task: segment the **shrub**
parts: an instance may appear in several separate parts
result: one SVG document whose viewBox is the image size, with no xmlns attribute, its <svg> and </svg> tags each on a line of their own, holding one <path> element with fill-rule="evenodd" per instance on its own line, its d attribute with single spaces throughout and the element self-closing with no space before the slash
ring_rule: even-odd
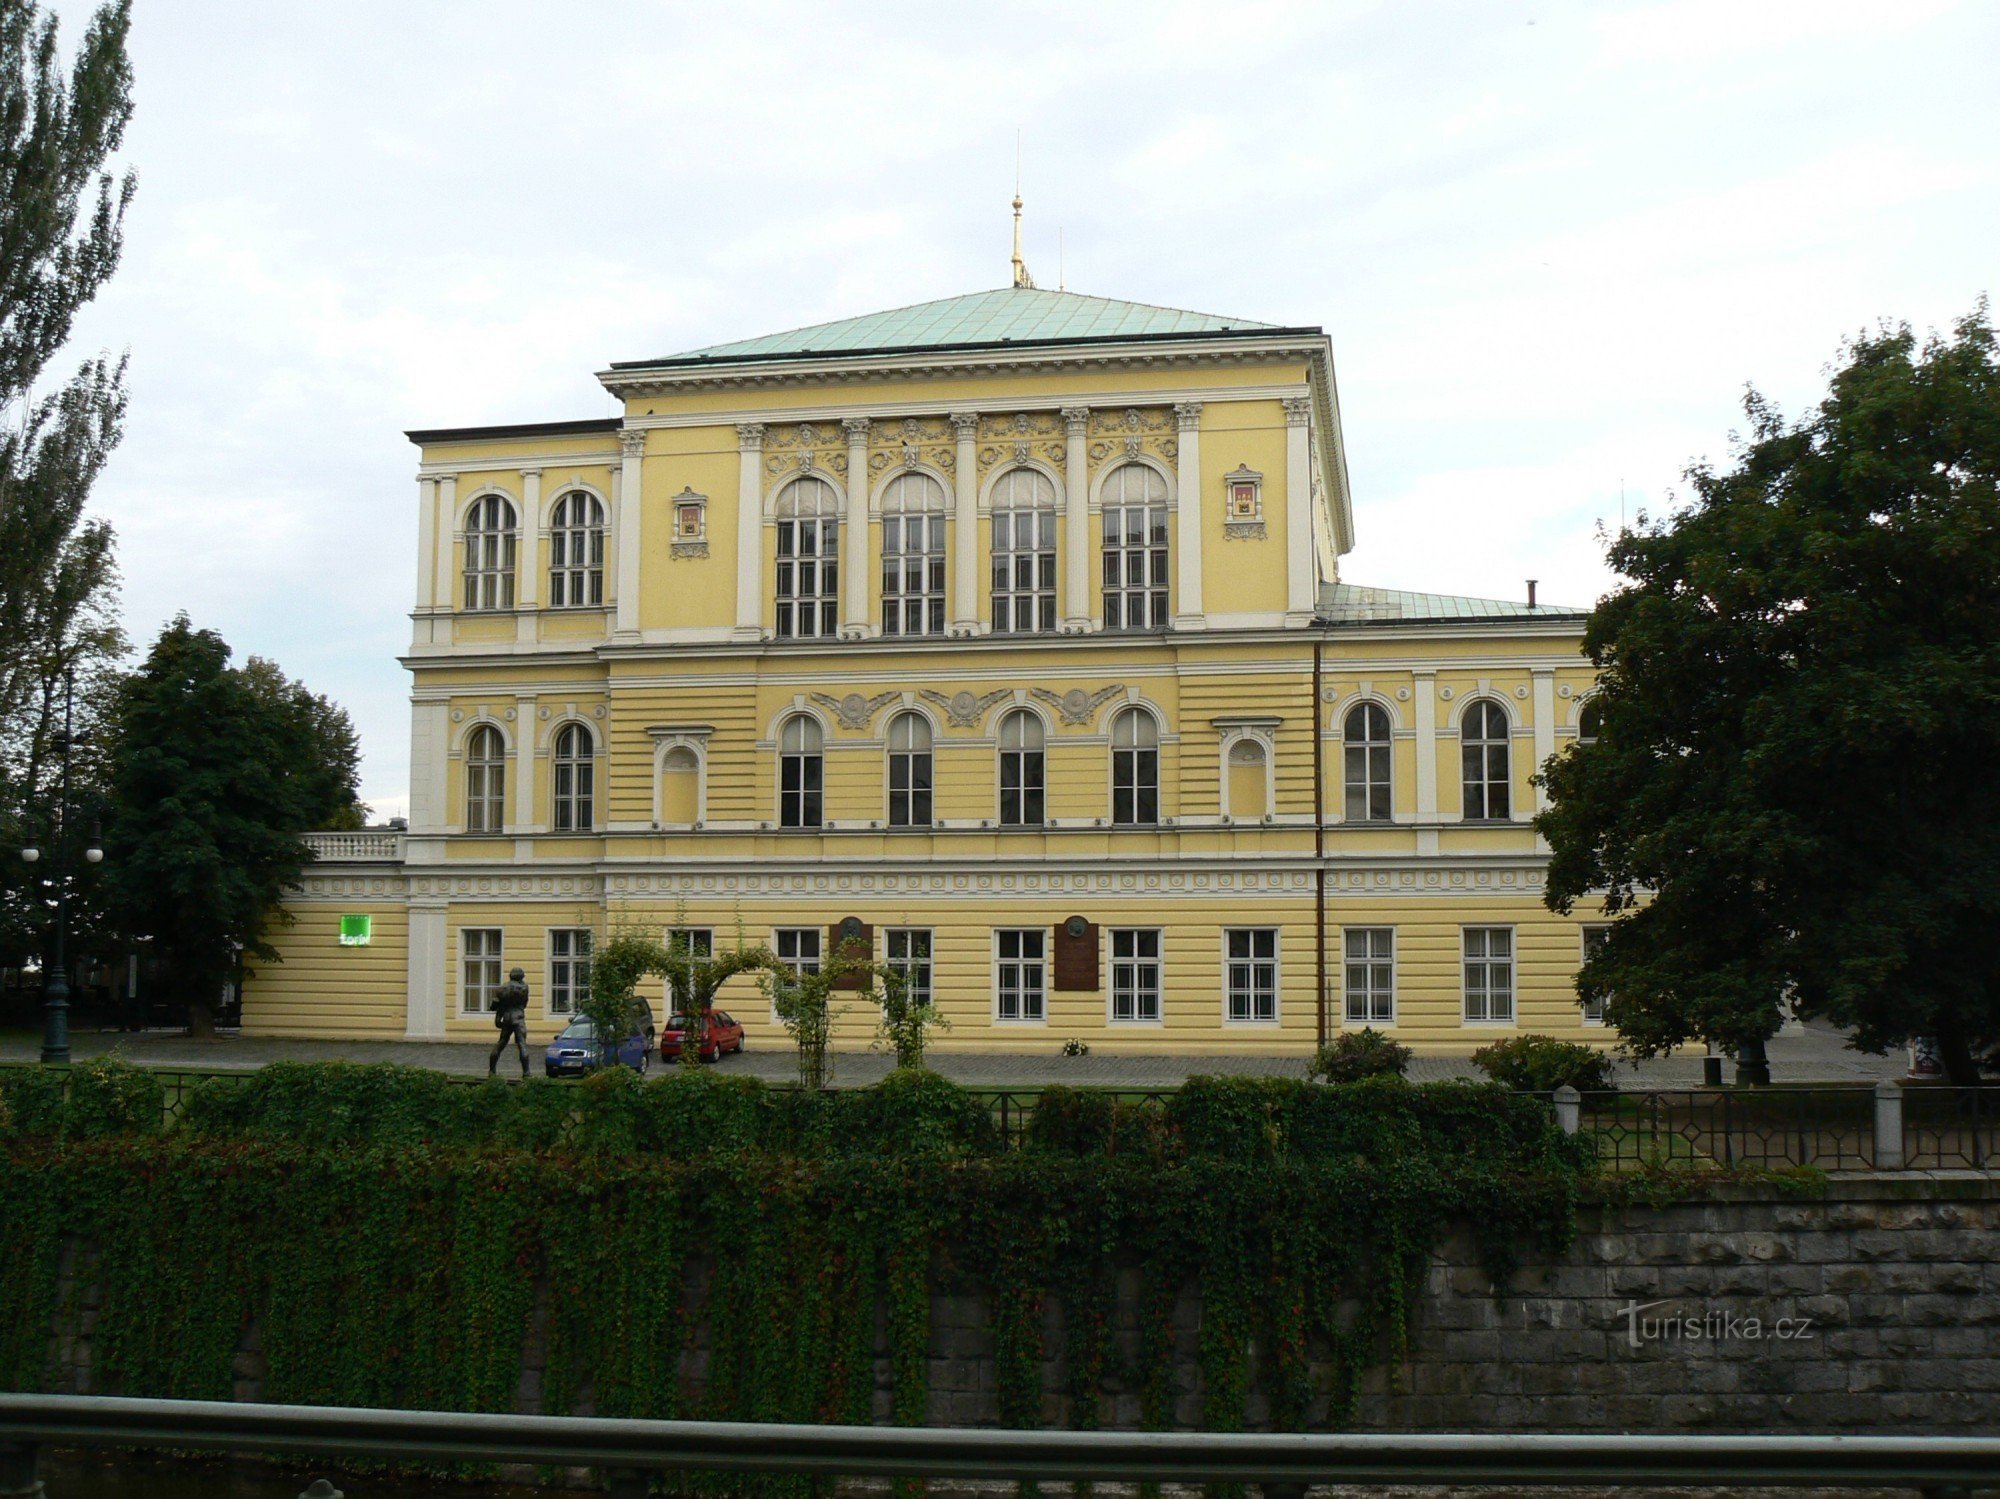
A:
<svg viewBox="0 0 2000 1499">
<path fill-rule="evenodd" d="M 1357 1031 L 1342 1032 L 1333 1042 L 1321 1047 L 1308 1069 L 1308 1077 L 1331 1084 L 1344 1084 L 1382 1076 L 1403 1077 L 1412 1056 L 1411 1049 L 1370 1027 Z"/>
<path fill-rule="evenodd" d="M 962 1088 L 933 1072 L 919 1068 L 898 1068 L 873 1087 L 819 1096 L 819 1106 L 832 1128 L 821 1147 L 831 1153 L 858 1152 L 867 1154 L 966 1157 L 991 1154 L 999 1148 L 998 1134 L 990 1112 Z"/>
<path fill-rule="evenodd" d="M 12 1137 L 54 1137 L 62 1131 L 65 1096 L 65 1082 L 62 1073 L 44 1066 L 34 1065 L 0 1070 L 0 1134 Z"/>
<path fill-rule="evenodd" d="M 1159 1159 L 1164 1157 L 1167 1140 L 1165 1113 L 1158 1105 L 1117 1099 L 1112 1095 L 1059 1086 L 1045 1087 L 1024 1131 L 1022 1147 L 1027 1154 L 1051 1156 L 1139 1155 Z"/>
<path fill-rule="evenodd" d="M 157 1133 L 161 1127 L 165 1102 L 164 1089 L 155 1075 L 113 1055 L 78 1063 L 71 1069 L 64 1132 L 69 1139 L 90 1139 L 113 1135 Z"/>
<path fill-rule="evenodd" d="M 320 1145 L 409 1145 L 421 1143 L 469 1143 L 481 1112 L 490 1117 L 499 1110 L 489 1101 L 483 1112 L 476 1091 L 429 1069 L 392 1064 L 276 1062 L 259 1069 L 246 1079 L 210 1078 L 190 1093 L 183 1114 L 183 1127 L 202 1135 L 246 1135 Z"/>
<path fill-rule="evenodd" d="M 1473 1053 L 1472 1062 L 1498 1083 L 1520 1091 L 1545 1092 L 1567 1085 L 1582 1091 L 1605 1090 L 1613 1086 L 1610 1060 L 1605 1054 L 1588 1045 L 1530 1033 L 1492 1044 Z"/>
</svg>

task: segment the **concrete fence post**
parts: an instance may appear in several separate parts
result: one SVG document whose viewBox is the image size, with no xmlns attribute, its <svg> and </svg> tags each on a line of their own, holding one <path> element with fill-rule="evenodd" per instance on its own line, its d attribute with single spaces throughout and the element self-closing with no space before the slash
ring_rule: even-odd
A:
<svg viewBox="0 0 2000 1499">
<path fill-rule="evenodd" d="M 38 1476 L 38 1448 L 33 1442 L 10 1442 L 0 1445 L 0 1496 L 19 1496 L 23 1499 L 39 1499 L 47 1493 Z"/>
<path fill-rule="evenodd" d="M 1566 1084 L 1554 1089 L 1553 1102 L 1558 1122 L 1563 1134 L 1574 1135 L 1578 1133 L 1580 1126 L 1580 1094 L 1573 1086 Z"/>
<path fill-rule="evenodd" d="M 1897 1081 L 1884 1079 L 1874 1088 L 1874 1163 L 1877 1170 L 1902 1170 L 1905 1164 L 1903 1090 Z"/>
</svg>

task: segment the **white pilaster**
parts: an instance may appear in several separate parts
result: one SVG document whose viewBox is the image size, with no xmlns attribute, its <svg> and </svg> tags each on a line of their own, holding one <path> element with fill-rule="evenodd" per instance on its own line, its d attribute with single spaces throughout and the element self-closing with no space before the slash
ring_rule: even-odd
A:
<svg viewBox="0 0 2000 1499">
<path fill-rule="evenodd" d="M 434 597 L 438 608 L 455 612 L 459 607 L 460 593 L 454 563 L 460 528 L 458 523 L 456 490 L 457 480 L 456 475 L 444 475 L 436 481 L 437 516 L 436 525 L 435 590 Z"/>
<path fill-rule="evenodd" d="M 542 576 L 540 559 L 541 517 L 541 468 L 525 468 L 520 471 L 522 500 L 517 548 L 517 578 L 516 597 L 520 612 L 517 616 L 517 640 L 531 642 L 538 638 L 538 623 L 535 613 L 540 607 L 540 587 Z"/>
<path fill-rule="evenodd" d="M 512 832 L 531 833 L 539 827 L 537 791 L 536 706 L 534 697 L 517 697 L 515 720 L 513 777 L 507 804 L 507 831 Z"/>
<path fill-rule="evenodd" d="M 1064 407 L 1061 412 L 1066 432 L 1063 593 L 1061 608 L 1066 632 L 1084 632 L 1091 629 L 1087 454 L 1086 449 L 1089 407 Z"/>
<path fill-rule="evenodd" d="M 447 907 L 443 904 L 411 904 L 408 916 L 406 1036 L 411 1039 L 440 1039 L 445 1035 L 446 997 L 449 961 L 447 949 Z"/>
<path fill-rule="evenodd" d="M 739 489 L 736 528 L 737 586 L 735 638 L 752 641 L 762 639 L 763 597 L 762 572 L 763 535 L 762 516 L 762 453 L 766 427 L 759 423 L 739 423 Z"/>
<path fill-rule="evenodd" d="M 414 702 L 411 711 L 410 787 L 409 820 L 411 836 L 441 832 L 451 820 L 446 805 L 447 767 L 449 748 L 448 707 L 444 702 Z"/>
<path fill-rule="evenodd" d="M 640 581 L 642 550 L 642 468 L 646 437 L 645 430 L 626 428 L 619 432 L 621 459 L 617 500 L 614 560 L 616 582 L 614 634 L 629 638 L 636 637 L 639 631 Z"/>
<path fill-rule="evenodd" d="M 1413 710 L 1415 734 L 1417 820 L 1423 825 L 1418 832 L 1418 854 L 1438 853 L 1438 836 L 1435 826 L 1438 815 L 1436 689 L 1436 672 L 1421 670 L 1414 673 Z"/>
<path fill-rule="evenodd" d="M 956 438 L 955 480 L 955 508 L 952 528 L 953 584 L 950 608 L 950 632 L 956 635 L 979 634 L 982 611 L 979 569 L 976 444 L 978 419 L 975 413 L 951 413 L 950 418 Z"/>
<path fill-rule="evenodd" d="M 1182 401 L 1173 406 L 1178 429 L 1177 525 L 1176 536 L 1178 599 L 1172 622 L 1175 630 L 1200 629 L 1204 625 L 1202 531 L 1204 495 L 1201 479 L 1199 424 L 1202 402 Z"/>
<path fill-rule="evenodd" d="M 869 604 L 870 552 L 868 448 L 869 419 L 863 416 L 842 419 L 847 439 L 847 510 L 841 543 L 841 583 L 844 634 L 859 639 L 872 633 Z"/>
<path fill-rule="evenodd" d="M 1287 623 L 1309 624 L 1317 607 L 1313 533 L 1309 397 L 1287 398 L 1283 404 L 1287 423 L 1286 466 Z"/>
<path fill-rule="evenodd" d="M 1531 696 L 1535 753 L 1535 769 L 1538 774 L 1555 751 L 1555 708 L 1554 673 L 1552 669 L 1533 669 Z M 1547 808 L 1547 796 L 1545 788 L 1538 784 L 1534 787 L 1534 806 L 1537 813 Z"/>
<path fill-rule="evenodd" d="M 418 566 L 414 605 L 419 613 L 437 606 L 436 590 L 438 571 L 436 556 L 438 545 L 437 481 L 433 478 L 419 478 L 419 508 Z"/>
</svg>

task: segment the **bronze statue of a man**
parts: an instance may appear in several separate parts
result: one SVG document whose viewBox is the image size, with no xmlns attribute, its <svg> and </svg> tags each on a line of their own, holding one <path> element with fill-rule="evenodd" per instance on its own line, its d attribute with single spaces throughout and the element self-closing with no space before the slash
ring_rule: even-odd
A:
<svg viewBox="0 0 2000 1499">
<path fill-rule="evenodd" d="M 525 1014 L 528 1002 L 528 990 L 523 969 L 516 967 L 511 970 L 507 981 L 494 994 L 494 1019 L 499 1035 L 489 1059 L 489 1077 L 496 1074 L 498 1060 L 511 1038 L 516 1048 L 524 1081 L 530 1072 L 526 1048 Z"/>
</svg>

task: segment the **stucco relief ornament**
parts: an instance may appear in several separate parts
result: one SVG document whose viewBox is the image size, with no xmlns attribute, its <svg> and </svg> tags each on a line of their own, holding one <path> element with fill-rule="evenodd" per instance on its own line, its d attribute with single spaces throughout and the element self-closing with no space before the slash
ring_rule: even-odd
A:
<svg viewBox="0 0 2000 1499">
<path fill-rule="evenodd" d="M 1136 457 L 1140 455 L 1144 439 L 1137 435 L 1128 435 L 1124 441 L 1124 452 L 1129 457 Z"/>
<path fill-rule="evenodd" d="M 810 451 L 801 451 L 797 457 L 797 467 L 802 471 L 809 472 L 815 467 L 815 455 Z"/>
<path fill-rule="evenodd" d="M 1126 689 L 1122 686 L 1111 686 L 1090 694 L 1080 687 L 1061 694 L 1039 687 L 1031 689 L 1032 695 L 1056 708 L 1066 725 L 1088 725 L 1097 711 L 1105 702 L 1124 693 Z"/>
<path fill-rule="evenodd" d="M 949 696 L 931 689 L 922 689 L 919 694 L 925 700 L 935 703 L 945 711 L 951 723 L 958 727 L 973 727 L 991 706 L 1013 695 L 1010 689 L 1002 689 L 982 695 L 963 690 Z"/>
<path fill-rule="evenodd" d="M 817 691 L 809 694 L 811 700 L 832 711 L 843 728 L 854 730 L 865 730 L 876 712 L 888 705 L 901 699 L 901 692 L 890 691 L 868 698 L 859 693 L 849 693 L 839 699 Z"/>
<path fill-rule="evenodd" d="M 916 467 L 922 459 L 919 445 L 913 441 L 907 441 L 902 446 L 902 462 L 907 467 Z"/>
<path fill-rule="evenodd" d="M 871 474 L 879 474 L 891 462 L 888 452 L 878 451 L 871 454 L 868 463 L 868 468 Z"/>
<path fill-rule="evenodd" d="M 1111 449 L 1108 443 L 1100 441 L 1090 444 L 1089 455 L 1093 461 L 1101 462 L 1110 455 Z"/>
<path fill-rule="evenodd" d="M 905 418 L 902 424 L 902 432 L 905 443 L 915 443 L 920 437 L 922 430 L 920 422 L 915 417 Z"/>
<path fill-rule="evenodd" d="M 1024 440 L 1013 443 L 1013 454 L 1016 462 L 1026 462 L 1031 454 L 1031 442 Z"/>
<path fill-rule="evenodd" d="M 812 445 L 818 442 L 818 434 L 814 426 L 809 423 L 803 423 L 798 426 L 797 436 L 798 442 L 802 445 Z"/>
</svg>

